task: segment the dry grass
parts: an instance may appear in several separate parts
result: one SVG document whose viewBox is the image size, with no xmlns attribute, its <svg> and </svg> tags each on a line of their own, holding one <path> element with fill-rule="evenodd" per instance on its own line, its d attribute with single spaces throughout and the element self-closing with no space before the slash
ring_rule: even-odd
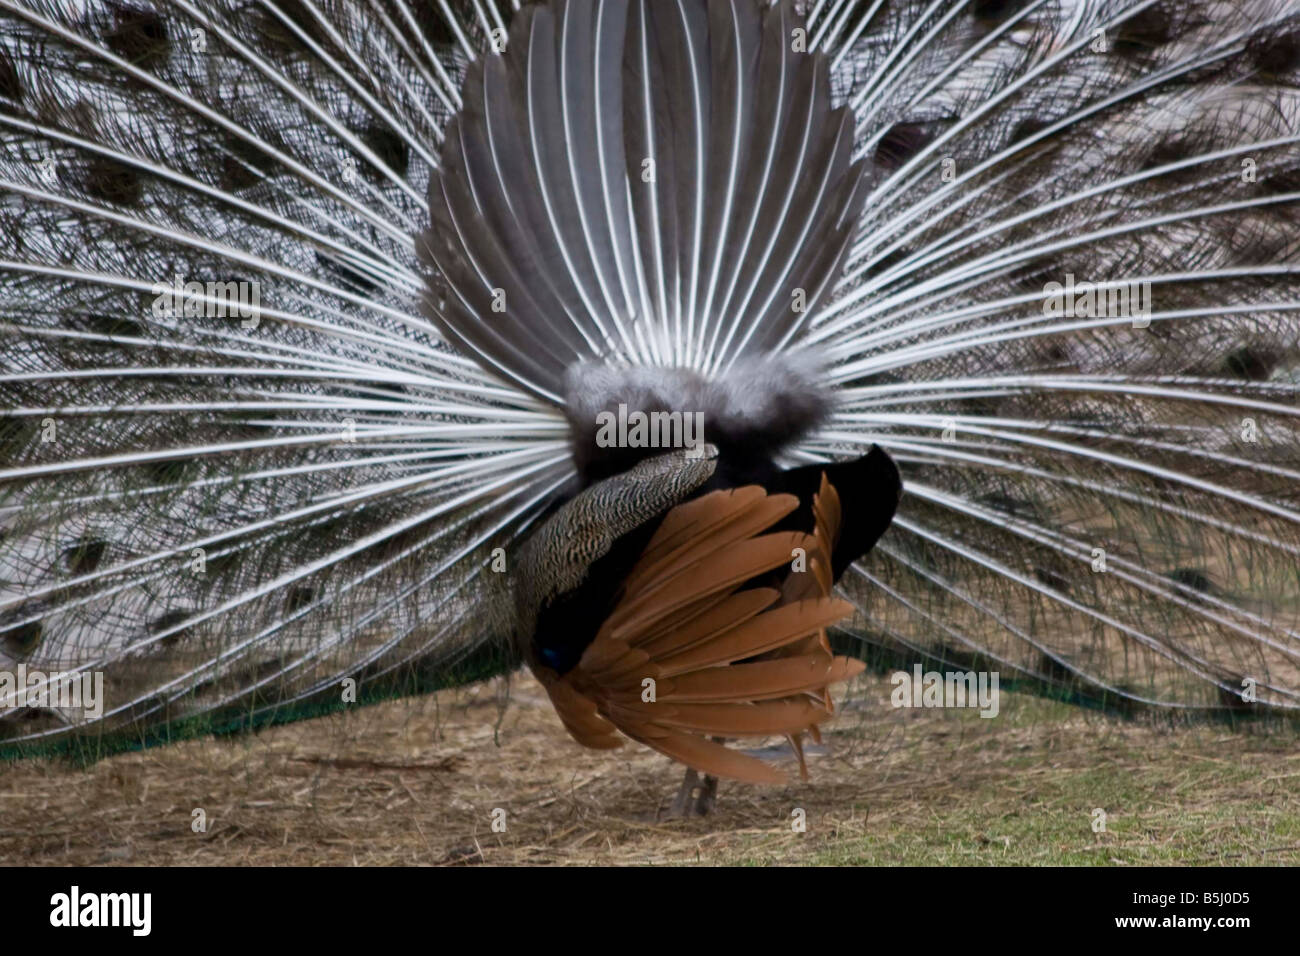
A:
<svg viewBox="0 0 1300 956">
<path fill-rule="evenodd" d="M 585 751 L 568 741 L 536 683 L 517 679 L 503 718 L 497 704 L 499 685 L 485 685 L 287 726 L 237 740 L 203 740 L 107 759 L 86 769 L 37 760 L 4 767 L 0 791 L 0 861 L 24 864 L 370 864 L 873 863 L 1294 864 L 1300 861 L 1300 755 L 1295 730 L 1123 722 L 1031 697 L 1004 693 L 1000 717 L 986 721 L 970 711 L 891 710 L 887 679 L 868 676 L 856 683 L 851 702 L 810 762 L 813 781 L 777 789 L 722 783 L 718 812 L 708 820 L 657 821 L 681 778 L 667 760 L 632 744 L 610 754 Z M 1090 813 L 1098 806 L 1108 813 L 1106 833 L 1093 833 Z M 207 811 L 207 833 L 191 832 L 193 809 Z M 807 833 L 792 832 L 793 809 L 806 811 Z M 506 810 L 506 833 L 492 832 L 495 808 Z"/>
</svg>

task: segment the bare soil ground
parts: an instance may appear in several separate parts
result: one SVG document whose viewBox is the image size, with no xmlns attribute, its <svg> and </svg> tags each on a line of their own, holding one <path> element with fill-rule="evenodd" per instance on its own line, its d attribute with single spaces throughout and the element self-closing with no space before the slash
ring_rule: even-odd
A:
<svg viewBox="0 0 1300 956">
<path fill-rule="evenodd" d="M 1197 725 L 1128 721 L 1004 691 L 1000 716 L 984 720 L 973 711 L 892 709 L 888 679 L 868 674 L 854 683 L 847 704 L 809 760 L 812 781 L 773 789 L 723 782 L 713 817 L 678 822 L 659 818 L 681 782 L 678 767 L 631 742 L 617 752 L 588 752 L 568 740 L 538 684 L 516 677 L 503 713 L 501 682 L 374 706 L 230 740 L 202 740 L 113 757 L 83 769 L 61 761 L 29 761 L 0 767 L 0 862 L 8 864 L 348 865 L 585 864 L 1300 864 L 1300 736 L 1293 727 Z M 192 829 L 196 808 L 206 815 L 206 833 Z M 505 832 L 493 830 L 494 811 L 504 811 Z M 1098 809 L 1105 812 L 1105 831 L 1093 831 Z M 793 828 L 800 809 L 807 823 L 804 833 Z M 779 741 L 769 741 L 772 753 L 784 761 Z"/>
</svg>

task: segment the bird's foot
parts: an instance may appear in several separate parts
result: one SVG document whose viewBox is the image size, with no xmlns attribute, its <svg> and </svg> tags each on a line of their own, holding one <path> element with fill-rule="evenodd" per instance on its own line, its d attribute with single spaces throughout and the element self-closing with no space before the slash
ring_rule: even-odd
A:
<svg viewBox="0 0 1300 956">
<path fill-rule="evenodd" d="M 692 769 L 687 769 L 682 785 L 667 815 L 668 819 L 685 819 L 708 815 L 713 809 L 716 801 L 718 778 L 708 775 L 702 776 Z"/>
</svg>

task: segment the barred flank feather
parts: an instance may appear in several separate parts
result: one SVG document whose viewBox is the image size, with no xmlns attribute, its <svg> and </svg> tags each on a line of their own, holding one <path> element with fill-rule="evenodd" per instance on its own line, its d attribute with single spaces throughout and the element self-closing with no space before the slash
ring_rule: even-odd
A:
<svg viewBox="0 0 1300 956">
<path fill-rule="evenodd" d="M 815 368 L 830 409 L 780 445 L 787 466 L 859 457 L 876 442 L 900 464 L 906 492 L 891 531 L 841 581 L 853 638 L 1137 704 L 1197 710 L 1300 708 L 1300 8 L 1293 0 L 671 0 L 520 3 L 503 0 L 0 0 L 0 669 L 104 673 L 104 713 L 0 699 L 0 738 L 19 743 L 113 731 L 163 736 L 298 713 L 299 704 L 337 699 L 343 677 L 371 690 L 424 688 L 503 666 L 514 621 L 511 570 L 520 545 L 576 483 L 565 374 L 583 363 L 721 381 L 738 368 Z M 1055 310 L 1052 289 L 1093 282 L 1101 295 Z M 169 313 L 165 297 L 178 282 L 198 290 Z"/>
</svg>

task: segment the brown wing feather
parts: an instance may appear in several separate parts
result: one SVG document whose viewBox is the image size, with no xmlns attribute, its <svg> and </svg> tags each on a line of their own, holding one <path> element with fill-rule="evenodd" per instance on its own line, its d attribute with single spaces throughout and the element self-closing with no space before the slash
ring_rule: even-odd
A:
<svg viewBox="0 0 1300 956">
<path fill-rule="evenodd" d="M 783 782 L 784 773 L 706 737 L 788 735 L 805 772 L 800 736 L 830 716 L 828 686 L 862 671 L 862 663 L 830 654 L 824 629 L 851 614 L 851 604 L 831 598 L 830 558 L 839 529 L 839 497 L 824 476 L 813 505 L 814 533 L 766 532 L 799 506 L 791 495 L 769 495 L 756 486 L 711 493 L 670 510 L 626 580 L 620 599 L 575 668 L 561 677 L 548 673 L 543 680 L 566 727 L 581 744 L 610 747 L 616 730 L 701 772 L 751 782 Z M 789 574 L 781 589 L 739 587 L 790 562 L 797 547 L 808 555 L 807 572 Z M 655 681 L 654 699 L 643 699 L 646 677 Z"/>
<path fill-rule="evenodd" d="M 686 674 L 660 682 L 659 699 L 666 702 L 723 702 L 743 700 L 757 701 L 794 695 L 814 690 L 846 680 L 864 670 L 862 662 L 842 657 L 833 658 L 823 653 L 737 664 L 727 667 L 714 667 Z"/>
<path fill-rule="evenodd" d="M 628 592 L 601 629 L 614 634 L 643 629 L 667 615 L 697 600 L 733 590 L 746 581 L 790 562 L 792 553 L 797 548 L 807 548 L 812 540 L 809 535 L 793 532 L 780 532 L 732 542 L 711 561 L 682 569 L 671 577 L 659 579 L 637 593 Z"/>
<path fill-rule="evenodd" d="M 640 561 L 630 577 L 634 577 L 638 570 L 661 559 L 664 555 L 709 532 L 711 528 L 724 523 L 732 516 L 766 497 L 763 489 L 753 486 L 715 491 L 675 507 L 667 514 L 649 543 Z"/>
<path fill-rule="evenodd" d="M 771 526 L 798 507 L 798 501 L 793 495 L 774 495 L 760 498 L 739 509 L 729 508 L 720 515 L 707 515 L 718 520 L 694 522 L 683 530 L 695 534 L 671 547 L 665 546 L 652 556 L 649 548 L 646 553 L 652 560 L 642 559 L 629 575 L 626 584 L 628 590 L 646 590 L 711 557 L 735 542 L 742 541 Z M 703 500 L 729 494 L 729 492 L 713 492 Z"/>
<path fill-rule="evenodd" d="M 731 629 L 704 643 L 658 662 L 665 676 L 672 676 L 719 664 L 727 664 L 774 650 L 849 616 L 853 609 L 851 604 L 842 600 L 818 598 L 781 606 L 757 616 L 744 624 Z"/>
<path fill-rule="evenodd" d="M 745 782 L 763 784 L 781 784 L 787 782 L 786 774 L 756 758 L 745 755 L 698 735 L 664 730 L 655 737 L 641 736 L 634 732 L 626 731 L 632 738 L 700 772 Z"/>
<path fill-rule="evenodd" d="M 777 602 L 780 593 L 770 588 L 757 588 L 741 591 L 706 609 L 704 613 L 696 616 L 686 623 L 673 628 L 659 629 L 647 638 L 636 642 L 638 646 L 656 658 L 663 658 L 708 640 L 731 627 L 743 623 Z"/>
<path fill-rule="evenodd" d="M 669 705 L 667 715 L 655 718 L 660 725 L 701 733 L 728 736 L 745 736 L 783 734 L 799 731 L 826 715 L 820 705 L 804 698 L 774 700 L 760 703 L 720 703 Z"/>
<path fill-rule="evenodd" d="M 578 692 L 567 682 L 553 677 L 548 681 L 543 676 L 543 683 L 562 722 L 571 735 L 582 745 L 595 749 L 611 749 L 621 746 L 622 742 L 618 736 L 614 725 L 598 714 L 596 703 Z"/>
</svg>

